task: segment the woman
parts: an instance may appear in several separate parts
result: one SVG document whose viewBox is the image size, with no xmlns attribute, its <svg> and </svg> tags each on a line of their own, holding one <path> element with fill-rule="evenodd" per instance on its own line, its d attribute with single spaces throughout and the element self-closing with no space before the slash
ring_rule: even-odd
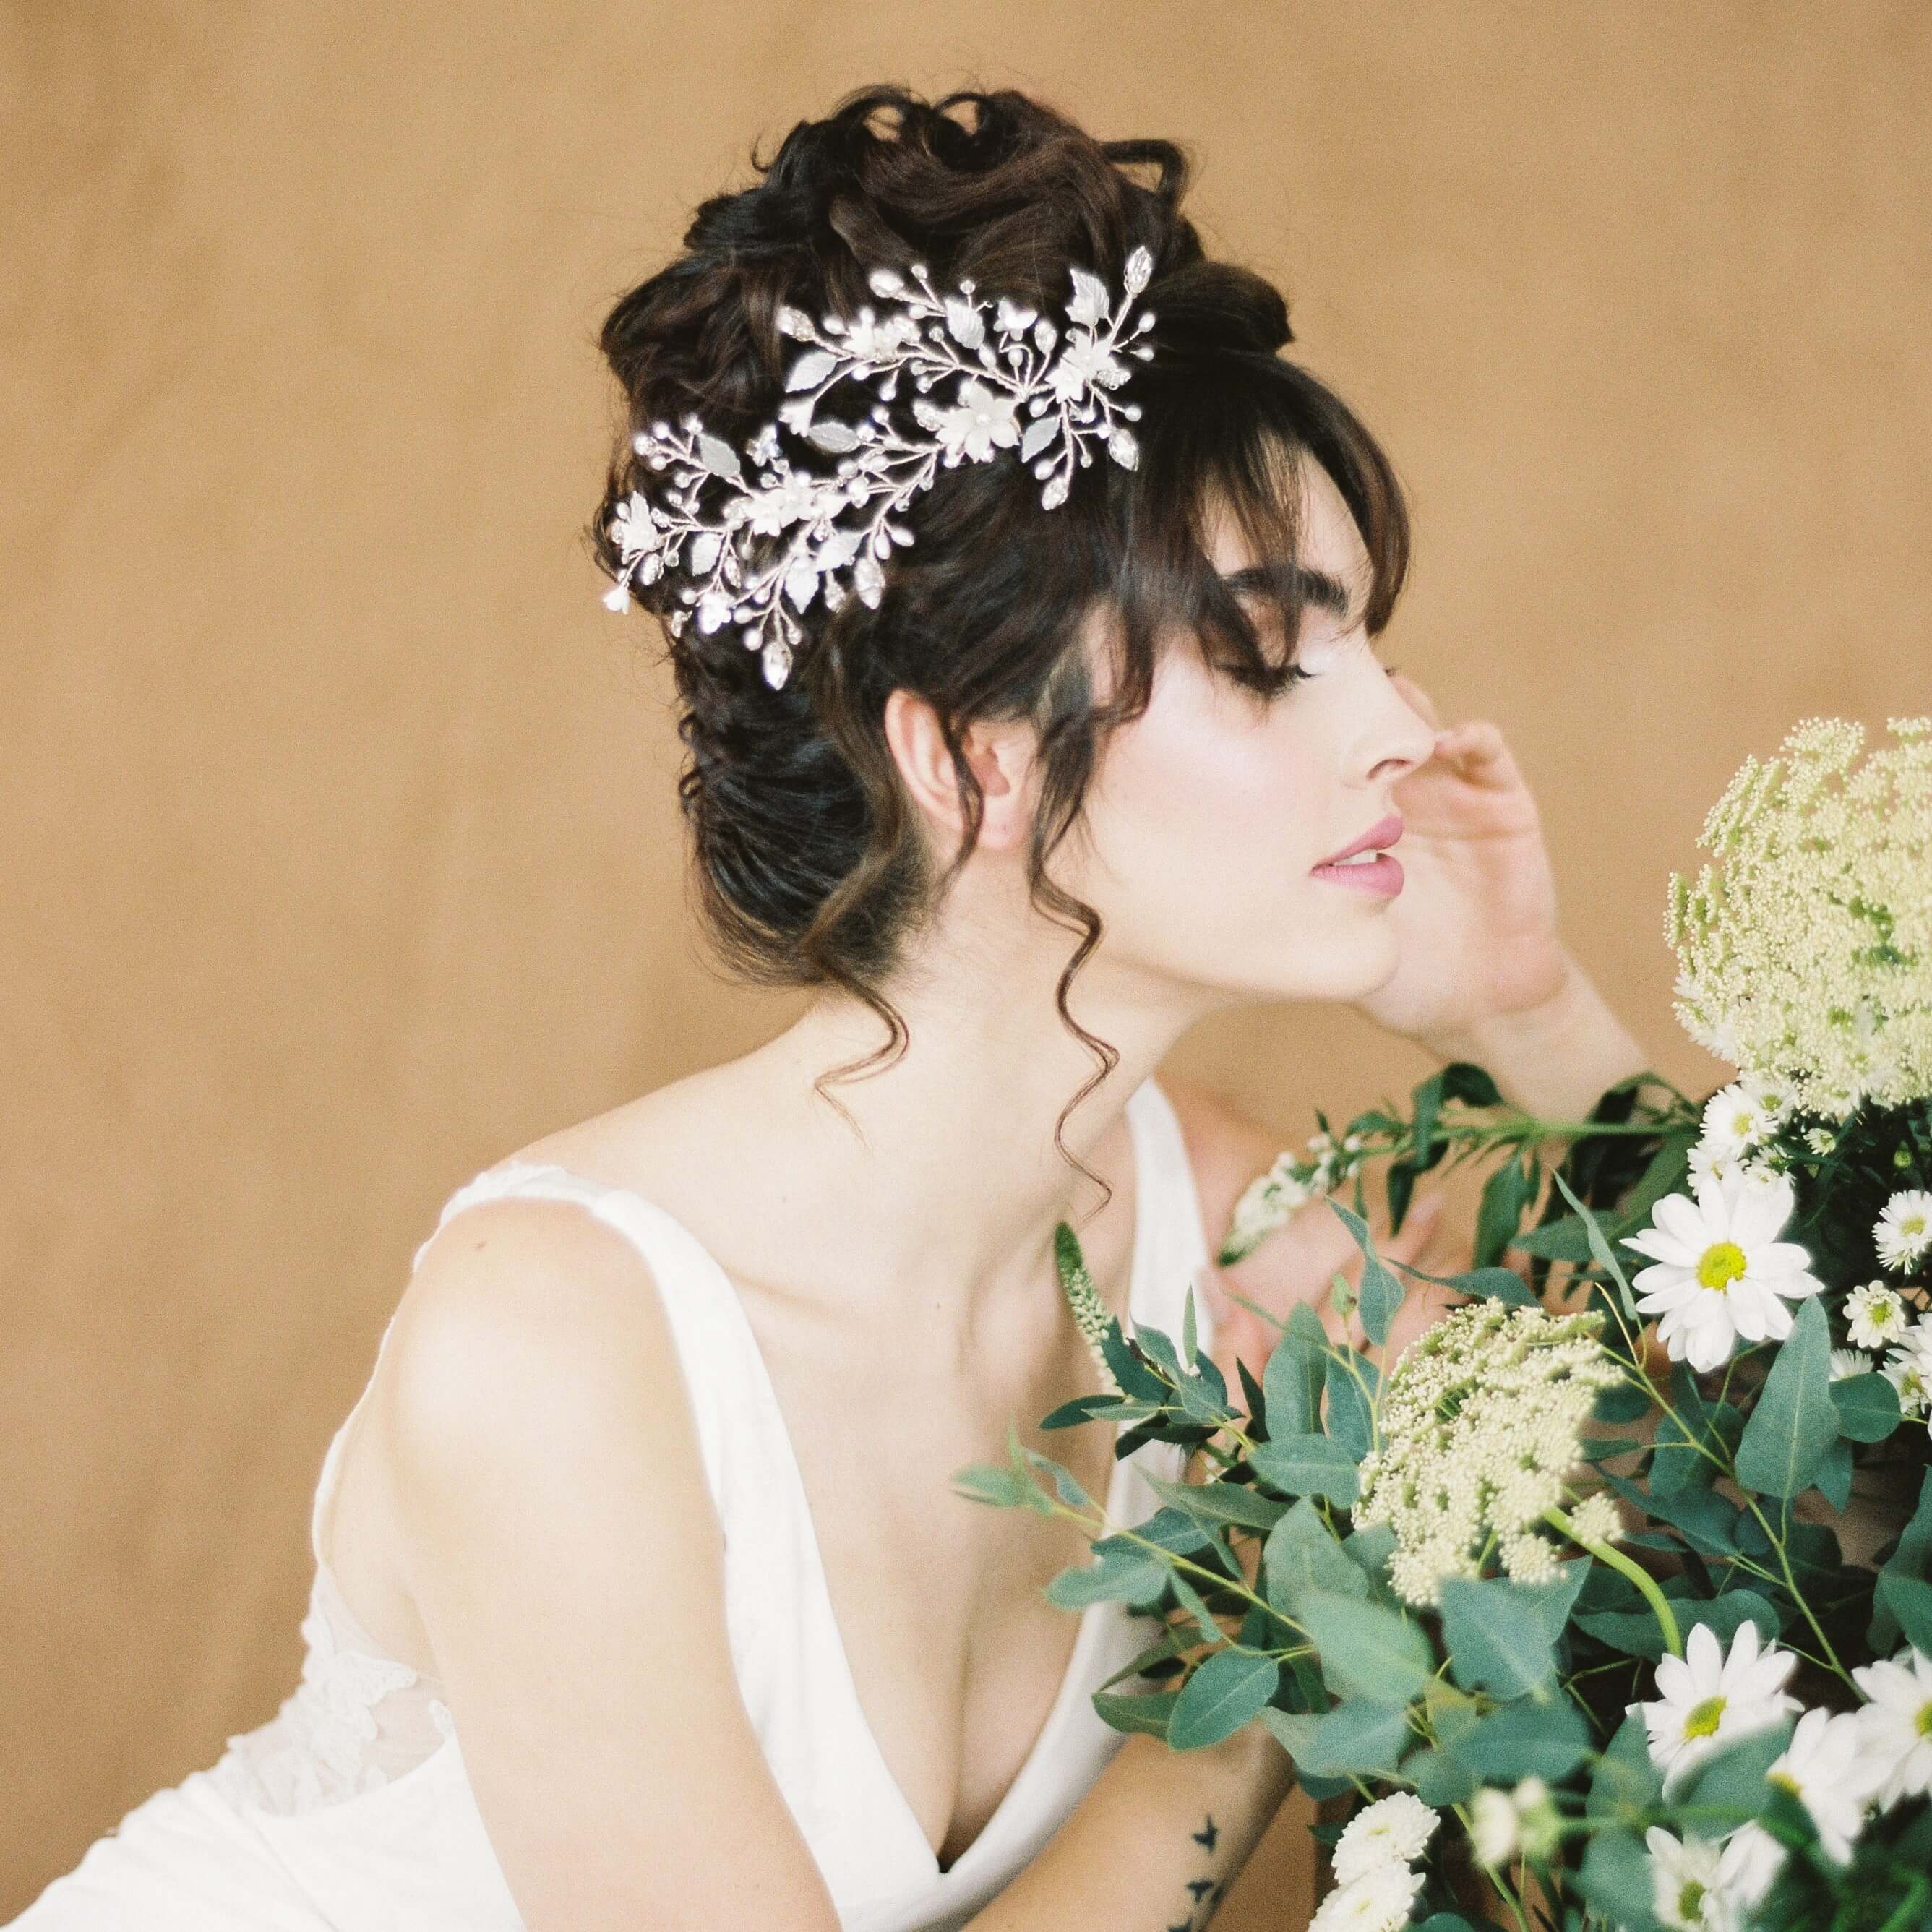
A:
<svg viewBox="0 0 1932 1932">
<path fill-rule="evenodd" d="M 1645 1061 L 1564 950 L 1534 805 L 1493 726 L 1440 730 L 1426 696 L 1376 657 L 1407 564 L 1406 512 L 1387 458 L 1336 397 L 1276 352 L 1293 338 L 1279 293 L 1248 271 L 1208 260 L 1180 207 L 1184 158 L 1166 142 L 1102 142 L 1016 93 L 920 99 L 880 88 L 794 130 L 754 186 L 703 205 L 680 257 L 618 303 L 602 334 L 628 418 L 592 542 L 619 587 L 666 622 L 690 759 L 680 787 L 710 928 L 748 977 L 820 989 L 804 1016 L 771 1043 L 550 1136 L 488 1170 L 447 1203 L 320 1476 L 304 1682 L 276 1718 L 128 1817 L 18 1922 L 34 1932 L 97 1927 L 868 1928 L 1202 1926 L 1288 1787 L 1286 1760 L 1257 1730 L 1186 1755 L 1102 1726 L 1088 1697 L 1143 1646 L 1146 1628 L 1115 1605 L 1069 1620 L 1040 1591 L 1083 1546 L 1064 1522 L 973 1508 L 947 1478 L 1092 1383 L 1093 1367 L 1054 1285 L 1052 1230 L 1069 1219 L 1110 1306 L 1172 1330 L 1191 1280 L 1210 1352 L 1261 1372 L 1272 1330 L 1240 1304 L 1320 1298 L 1353 1250 L 1332 1216 L 1307 1216 L 1226 1274 L 1208 1264 L 1240 1190 L 1274 1155 L 1271 1136 L 1156 1066 L 1202 1016 L 1253 1000 L 1342 1001 L 1444 1057 L 1480 1057 L 1526 1104 L 1571 1113 Z M 1078 1432 L 1052 1444 L 1124 1517 L 1147 1512 L 1156 1458 Z M 1387 1250 L 1431 1262 L 1426 1207 Z M 752 576 L 782 553 L 782 593 L 758 604 Z M 921 355 L 956 361 L 951 387 L 920 382 Z"/>
</svg>

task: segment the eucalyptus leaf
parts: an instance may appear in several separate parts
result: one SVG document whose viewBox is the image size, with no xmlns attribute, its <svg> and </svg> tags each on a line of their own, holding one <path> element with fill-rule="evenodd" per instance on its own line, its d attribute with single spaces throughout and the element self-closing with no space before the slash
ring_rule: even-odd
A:
<svg viewBox="0 0 1932 1932">
<path fill-rule="evenodd" d="M 1906 1642 L 1927 1656 L 1932 1657 L 1932 1584 L 1888 1571 L 1881 1574 L 1876 1588 L 1877 1598 L 1895 1621 Z"/>
<path fill-rule="evenodd" d="M 1370 1340 L 1378 1346 L 1387 1341 L 1393 1318 L 1404 1297 L 1400 1282 L 1376 1254 L 1366 1220 L 1345 1207 L 1331 1196 L 1327 1203 L 1346 1225 L 1363 1256 L 1363 1269 L 1358 1288 L 1358 1304 L 1364 1329 Z"/>
<path fill-rule="evenodd" d="M 1059 1573 L 1046 1586 L 1042 1594 L 1061 1608 L 1082 1609 L 1095 1602 L 1120 1601 L 1142 1608 L 1156 1604 L 1166 1590 L 1169 1572 L 1165 1563 L 1150 1554 L 1110 1552 L 1096 1563 L 1071 1567 Z"/>
<path fill-rule="evenodd" d="M 1090 1699 L 1096 1712 L 1112 1729 L 1129 1732 L 1144 1732 L 1165 1738 L 1172 1712 L 1180 1694 L 1174 1690 L 1126 1695 L 1096 1690 Z"/>
<path fill-rule="evenodd" d="M 1406 1750 L 1417 1741 L 1403 1710 L 1361 1700 L 1344 1702 L 1313 1720 L 1300 1734 L 1300 1748 L 1290 1747 L 1298 1767 L 1318 1776 L 1390 1774 L 1398 1769 Z"/>
<path fill-rule="evenodd" d="M 1052 1504 L 1033 1484 L 1012 1470 L 996 1465 L 969 1465 L 952 1472 L 949 1481 L 954 1491 L 969 1499 L 998 1507 L 1030 1508 L 1042 1514 L 1052 1514 Z"/>
<path fill-rule="evenodd" d="M 1476 1772 L 1449 1752 L 1438 1748 L 1430 1748 L 1415 1753 L 1403 1761 L 1402 1772 L 1414 1785 L 1417 1794 L 1424 1803 L 1439 1809 L 1463 1802 L 1472 1796 L 1480 1780 Z"/>
<path fill-rule="evenodd" d="M 1902 1416 L 1896 1389 L 1888 1378 L 1880 1373 L 1867 1372 L 1844 1378 L 1829 1384 L 1829 1395 L 1838 1412 L 1840 1435 L 1851 1442 L 1868 1442 L 1884 1439 L 1900 1425 Z"/>
<path fill-rule="evenodd" d="M 1181 1690 L 1168 1722 L 1166 1740 L 1171 1748 L 1178 1750 L 1201 1748 L 1221 1742 L 1256 1716 L 1268 1702 L 1279 1684 L 1280 1669 L 1274 1658 L 1255 1653 L 1223 1650 L 1208 1657 L 1195 1670 Z"/>
<path fill-rule="evenodd" d="M 1551 1682 L 1556 1672 L 1552 1642 L 1540 1606 L 1505 1580 L 1478 1580 L 1450 1576 L 1440 1583 L 1442 1632 L 1454 1680 L 1466 1690 L 1486 1690 L 1502 1700 L 1513 1700 Z"/>
<path fill-rule="evenodd" d="M 1276 1439 L 1256 1445 L 1248 1459 L 1257 1476 L 1271 1487 L 1292 1496 L 1319 1495 L 1345 1505 L 1355 1501 L 1360 1486 L 1356 1460 L 1343 1444 L 1324 1435 L 1310 1434 Z"/>
<path fill-rule="evenodd" d="M 1310 1587 L 1298 1598 L 1297 1617 L 1316 1646 L 1324 1677 L 1333 1690 L 1378 1704 L 1404 1706 L 1425 1690 L 1433 1680 L 1435 1661 L 1431 1645 L 1422 1629 L 1390 1608 L 1357 1597 Z"/>
<path fill-rule="evenodd" d="M 1488 1782 L 1510 1784 L 1532 1774 L 1552 1782 L 1565 1778 L 1584 1760 L 1592 1743 L 1588 1727 L 1572 1705 L 1558 1696 L 1544 1700 L 1526 1700 L 1502 1706 L 1454 1744 L 1454 1756 Z"/>
<path fill-rule="evenodd" d="M 1788 1498 L 1798 1494 L 1811 1484 L 1822 1456 L 1839 1435 L 1838 1412 L 1829 1392 L 1828 1364 L 1831 1343 L 1828 1322 L 1819 1298 L 1813 1295 L 1798 1304 L 1790 1334 L 1776 1350 L 1770 1370 L 1743 1432 L 1736 1459 L 1738 1480 L 1760 1494 Z"/>
<path fill-rule="evenodd" d="M 1271 1529 L 1289 1507 L 1280 1500 L 1261 1496 L 1249 1486 L 1228 1482 L 1196 1483 L 1172 1481 L 1150 1475 L 1144 1478 L 1149 1488 L 1165 1502 L 1202 1520 L 1265 1531 Z"/>
<path fill-rule="evenodd" d="M 1318 1432 L 1321 1427 L 1321 1401 L 1324 1362 L 1329 1344 L 1319 1316 L 1306 1302 L 1298 1302 L 1292 1310 L 1285 1330 L 1268 1357 L 1264 1373 L 1263 1388 L 1270 1435 L 1286 1436 Z"/>
<path fill-rule="evenodd" d="M 1334 1537 L 1310 1497 L 1304 1496 L 1286 1512 L 1270 1533 L 1262 1552 L 1262 1573 L 1268 1603 L 1286 1617 L 1295 1618 L 1297 1602 L 1310 1589 L 1324 1590 L 1334 1595 L 1366 1599 L 1370 1587 L 1368 1576 Z"/>
<path fill-rule="evenodd" d="M 1348 1351 L 1330 1354 L 1325 1365 L 1328 1432 L 1333 1439 L 1341 1444 L 1355 1462 L 1368 1453 L 1374 1438 L 1372 1400 L 1380 1379 L 1374 1364 L 1360 1353 Z"/>
<path fill-rule="evenodd" d="M 1920 1580 L 1925 1576 L 1929 1558 L 1932 1560 L 1932 1469 L 1922 1478 L 1914 1513 L 1900 1535 L 1898 1544 L 1882 1567 L 1881 1575 Z M 1900 1635 L 1898 1622 L 1881 1592 L 1876 1598 L 1867 1640 L 1875 1652 L 1886 1653 L 1895 1648 Z"/>
</svg>

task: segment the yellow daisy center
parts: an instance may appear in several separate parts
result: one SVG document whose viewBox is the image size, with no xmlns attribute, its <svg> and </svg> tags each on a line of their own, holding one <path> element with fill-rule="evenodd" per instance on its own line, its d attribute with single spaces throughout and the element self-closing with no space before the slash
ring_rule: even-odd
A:
<svg viewBox="0 0 1932 1932">
<path fill-rule="evenodd" d="M 1899 1224 L 1900 1232 L 1915 1239 L 1926 1232 L 1928 1224 L 1927 1217 L 1922 1213 L 1903 1216 Z"/>
<path fill-rule="evenodd" d="M 1688 1879 L 1683 1884 L 1678 1893 L 1677 1916 L 1681 1923 L 1693 1926 L 1700 1922 L 1706 1888 L 1700 1881 Z"/>
<path fill-rule="evenodd" d="M 1803 1794 L 1797 1781 L 1788 1772 L 1774 1772 L 1766 1774 L 1766 1782 L 1778 1786 L 1802 1799 Z"/>
<path fill-rule="evenodd" d="M 1721 1694 L 1707 1698 L 1693 1708 L 1684 1719 L 1684 1736 L 1687 1740 L 1706 1738 L 1716 1735 L 1726 1706 L 1726 1699 Z"/>
<path fill-rule="evenodd" d="M 1700 1283 L 1706 1288 L 1722 1291 L 1747 1272 L 1748 1262 L 1743 1251 L 1732 1242 L 1721 1242 L 1706 1248 L 1695 1270 Z"/>
<path fill-rule="evenodd" d="M 1929 1702 L 1920 1708 L 1916 1717 L 1915 1728 L 1921 1737 L 1932 1736 L 1932 1702 Z"/>
</svg>

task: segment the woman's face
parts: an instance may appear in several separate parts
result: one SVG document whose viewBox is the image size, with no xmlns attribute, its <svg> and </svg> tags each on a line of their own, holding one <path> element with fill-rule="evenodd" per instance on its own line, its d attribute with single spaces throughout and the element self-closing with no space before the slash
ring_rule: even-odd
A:
<svg viewBox="0 0 1932 1932">
<path fill-rule="evenodd" d="M 1358 619 L 1369 586 L 1366 554 L 1348 508 L 1324 470 L 1310 461 L 1303 487 L 1302 563 L 1318 595 L 1318 572 L 1346 596 L 1345 612 L 1306 608 L 1294 659 L 1309 675 L 1267 699 L 1212 671 L 1184 640 L 1160 653 L 1148 710 L 1111 737 L 1088 799 L 1088 845 L 1074 890 L 1096 907 L 1106 925 L 1095 969 L 1190 985 L 1212 994 L 1210 1006 L 1255 1000 L 1355 1000 L 1382 986 L 1396 966 L 1394 937 L 1386 915 L 1400 883 L 1386 864 L 1339 870 L 1322 862 L 1399 816 L 1392 795 L 1400 778 L 1432 756 L 1436 733 L 1394 686 Z M 1208 547 L 1210 560 L 1225 577 L 1255 562 L 1226 521 Z M 1401 856 L 1392 823 L 1374 836 L 1376 846 Z M 1270 607 L 1249 605 L 1258 624 Z"/>
</svg>

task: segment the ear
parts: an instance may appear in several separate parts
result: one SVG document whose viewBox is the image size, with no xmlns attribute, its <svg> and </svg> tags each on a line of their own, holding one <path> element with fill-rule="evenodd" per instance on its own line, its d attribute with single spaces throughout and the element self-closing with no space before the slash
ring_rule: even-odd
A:
<svg viewBox="0 0 1932 1932">
<path fill-rule="evenodd" d="M 962 734 L 962 752 L 984 795 L 979 845 L 986 849 L 1007 850 L 1024 842 L 1030 824 L 1033 802 L 1030 783 L 1036 744 L 1032 729 L 1022 722 L 981 720 L 967 725 Z M 960 785 L 935 712 L 930 704 L 901 686 L 888 694 L 883 718 L 886 740 L 911 800 L 934 825 L 950 832 L 954 846 L 964 835 L 968 819 Z"/>
</svg>

